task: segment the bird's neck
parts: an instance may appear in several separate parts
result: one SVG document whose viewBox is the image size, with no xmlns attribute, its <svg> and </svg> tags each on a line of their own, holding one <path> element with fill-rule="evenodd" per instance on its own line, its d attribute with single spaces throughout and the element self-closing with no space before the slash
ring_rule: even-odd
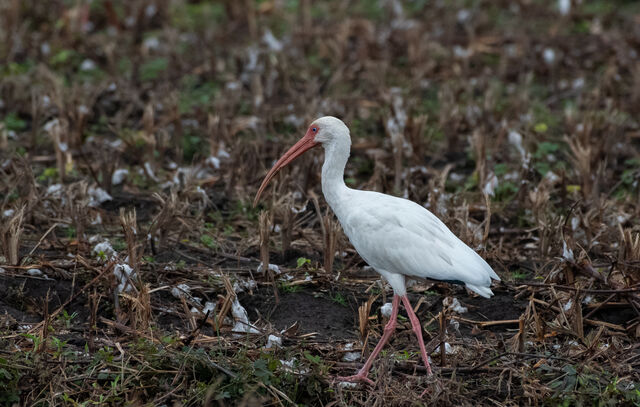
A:
<svg viewBox="0 0 640 407">
<path fill-rule="evenodd" d="M 349 190 L 344 183 L 344 172 L 347 161 L 350 154 L 350 139 L 338 141 L 325 146 L 325 158 L 322 170 L 322 189 L 325 199 L 339 218 L 340 207 L 342 207 L 341 203 L 345 199 Z"/>
</svg>

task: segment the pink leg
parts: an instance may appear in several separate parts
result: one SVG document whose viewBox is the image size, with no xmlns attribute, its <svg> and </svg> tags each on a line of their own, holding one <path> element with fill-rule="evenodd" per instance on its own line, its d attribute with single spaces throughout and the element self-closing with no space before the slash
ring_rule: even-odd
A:
<svg viewBox="0 0 640 407">
<path fill-rule="evenodd" d="M 373 381 L 367 378 L 370 369 L 374 360 L 383 348 L 395 330 L 397 322 L 397 317 L 399 309 L 400 296 L 394 295 L 392 303 L 392 312 L 389 320 L 384 329 L 383 335 L 364 365 L 355 376 L 344 377 L 338 376 L 336 380 L 347 382 L 359 382 L 363 381 L 369 383 L 370 385 L 374 385 Z"/>
<path fill-rule="evenodd" d="M 426 352 L 424 342 L 422 336 L 422 329 L 419 321 L 412 308 L 407 296 L 406 295 L 401 297 L 412 325 L 413 330 L 418 340 L 422 358 L 425 365 L 427 369 L 428 375 L 431 375 L 432 373 Z"/>
</svg>

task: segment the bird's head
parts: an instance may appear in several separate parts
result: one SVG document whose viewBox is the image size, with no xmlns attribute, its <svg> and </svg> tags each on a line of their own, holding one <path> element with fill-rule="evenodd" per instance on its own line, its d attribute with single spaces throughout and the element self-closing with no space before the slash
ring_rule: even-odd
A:
<svg viewBox="0 0 640 407">
<path fill-rule="evenodd" d="M 348 128 L 340 119 L 330 116 L 326 116 L 318 119 L 311 123 L 306 132 L 306 134 L 279 159 L 265 177 L 258 191 L 252 205 L 256 206 L 262 193 L 270 181 L 279 171 L 311 148 L 321 145 L 326 148 L 328 146 L 340 142 L 345 142 L 350 143 L 350 137 Z"/>
</svg>

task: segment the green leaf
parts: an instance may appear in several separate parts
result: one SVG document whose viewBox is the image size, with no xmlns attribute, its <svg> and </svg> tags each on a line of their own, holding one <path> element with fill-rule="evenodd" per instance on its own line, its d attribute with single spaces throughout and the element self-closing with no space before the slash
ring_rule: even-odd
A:
<svg viewBox="0 0 640 407">
<path fill-rule="evenodd" d="M 25 130 L 27 126 L 27 122 L 25 120 L 21 119 L 14 113 L 10 113 L 5 116 L 4 121 L 7 130 L 14 131 L 20 131 Z"/>
<path fill-rule="evenodd" d="M 302 267 L 306 264 L 310 264 L 311 262 L 311 260 L 303 257 L 299 257 L 297 260 L 297 268 L 301 268 Z"/>
<path fill-rule="evenodd" d="M 161 73 L 165 71 L 168 67 L 168 58 L 157 58 L 143 64 L 140 69 L 140 79 L 143 81 L 148 81 L 153 80 L 158 78 Z"/>
</svg>

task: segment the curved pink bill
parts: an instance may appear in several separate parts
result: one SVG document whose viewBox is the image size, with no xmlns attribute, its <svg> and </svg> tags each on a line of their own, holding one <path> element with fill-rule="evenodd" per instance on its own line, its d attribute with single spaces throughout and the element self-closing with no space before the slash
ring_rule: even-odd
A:
<svg viewBox="0 0 640 407">
<path fill-rule="evenodd" d="M 320 144 L 314 141 L 315 134 L 308 131 L 302 139 L 301 139 L 293 146 L 281 157 L 267 174 L 262 182 L 254 200 L 253 205 L 255 207 L 259 200 L 262 193 L 272 178 L 284 167 L 308 150 Z"/>
</svg>

